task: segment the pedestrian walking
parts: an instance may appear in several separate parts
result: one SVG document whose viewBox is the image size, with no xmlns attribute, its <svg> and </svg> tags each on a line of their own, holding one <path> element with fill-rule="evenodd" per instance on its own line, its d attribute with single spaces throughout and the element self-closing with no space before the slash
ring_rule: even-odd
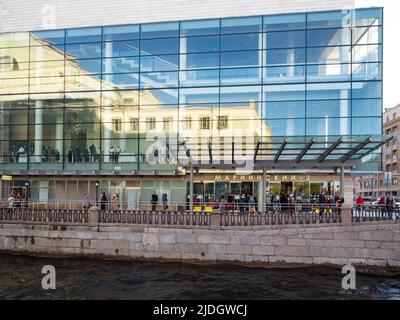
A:
<svg viewBox="0 0 400 320">
<path fill-rule="evenodd" d="M 163 193 L 162 195 L 163 211 L 166 211 L 168 208 L 168 197 L 166 193 Z"/>
<path fill-rule="evenodd" d="M 12 193 L 10 193 L 8 200 L 8 208 L 14 208 L 14 199 L 15 201 L 14 197 Z"/>
<path fill-rule="evenodd" d="M 90 207 L 90 206 L 87 193 L 84 193 L 83 200 L 82 198 L 83 204 L 83 208 L 84 210 L 88 210 Z"/>
<path fill-rule="evenodd" d="M 154 191 L 151 198 L 152 211 L 156 211 L 156 207 L 158 203 L 158 196 L 156 192 L 157 191 Z"/>
<path fill-rule="evenodd" d="M 119 195 L 116 193 L 115 193 L 112 198 L 112 210 L 115 211 L 119 210 L 120 206 L 119 201 Z"/>
<path fill-rule="evenodd" d="M 107 198 L 105 192 L 103 192 L 101 193 L 100 202 L 101 210 L 106 210 L 107 200 Z"/>
<path fill-rule="evenodd" d="M 226 205 L 226 201 L 224 195 L 222 195 L 220 200 L 219 205 L 220 213 L 223 214 L 225 213 Z"/>
</svg>

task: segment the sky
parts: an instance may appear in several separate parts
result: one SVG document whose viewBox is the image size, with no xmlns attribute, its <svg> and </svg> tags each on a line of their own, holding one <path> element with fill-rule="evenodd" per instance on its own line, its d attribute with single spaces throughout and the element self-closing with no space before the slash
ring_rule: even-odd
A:
<svg viewBox="0 0 400 320">
<path fill-rule="evenodd" d="M 384 71 L 383 69 L 384 92 L 383 103 L 384 109 L 393 107 L 400 103 L 400 25 L 400 19 L 399 15 L 400 11 L 400 0 L 355 0 L 357 7 L 384 6 L 384 52 L 383 63 Z"/>
</svg>

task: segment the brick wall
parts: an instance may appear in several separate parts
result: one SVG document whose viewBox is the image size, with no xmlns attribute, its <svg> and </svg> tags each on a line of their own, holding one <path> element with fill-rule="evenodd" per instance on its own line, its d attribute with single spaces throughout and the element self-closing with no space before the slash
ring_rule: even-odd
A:
<svg viewBox="0 0 400 320">
<path fill-rule="evenodd" d="M 317 227 L 313 226 L 277 227 L 260 227 L 252 229 L 235 229 L 225 230 L 160 228 L 138 226 L 126 227 L 102 227 L 99 233 L 96 227 L 83 226 L 79 227 L 58 227 L 39 225 L 17 225 L 8 224 L 0 225 L 0 252 L 13 252 L 25 254 L 49 255 L 70 255 L 104 257 L 120 259 L 133 259 L 140 258 L 207 261 L 230 261 L 268 263 L 287 263 L 324 264 L 344 265 L 349 263 L 373 266 L 387 266 L 400 267 L 400 224 L 392 223 L 381 223 L 351 226 Z"/>
<path fill-rule="evenodd" d="M 48 29 L 121 24 L 139 23 L 224 17 L 246 16 L 281 13 L 329 10 L 334 10 L 354 7 L 354 0 L 338 0 L 334 1 L 318 0 L 195 0 L 98 0 L 91 1 L 84 0 L 24 0 L 0 1 L 0 32 L 21 31 L 28 31 Z"/>
</svg>

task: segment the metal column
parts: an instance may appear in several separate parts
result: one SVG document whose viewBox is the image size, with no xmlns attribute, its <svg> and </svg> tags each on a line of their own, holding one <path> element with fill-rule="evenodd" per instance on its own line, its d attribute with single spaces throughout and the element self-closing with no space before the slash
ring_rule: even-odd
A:
<svg viewBox="0 0 400 320">
<path fill-rule="evenodd" d="M 190 167 L 190 202 L 189 200 L 190 206 L 190 212 L 193 212 L 193 183 L 193 167 Z"/>
<path fill-rule="evenodd" d="M 266 170 L 264 166 L 263 168 L 263 172 L 262 189 L 262 206 L 261 213 L 264 214 L 265 214 L 266 210 Z"/>
<path fill-rule="evenodd" d="M 342 167 L 344 166 L 340 167 L 340 197 L 343 198 L 344 198 L 344 180 L 345 176 L 344 171 L 344 167 Z"/>
</svg>

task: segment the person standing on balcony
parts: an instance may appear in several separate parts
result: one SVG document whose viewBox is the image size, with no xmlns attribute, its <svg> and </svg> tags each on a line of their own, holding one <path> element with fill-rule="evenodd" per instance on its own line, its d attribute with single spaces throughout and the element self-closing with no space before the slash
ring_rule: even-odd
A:
<svg viewBox="0 0 400 320">
<path fill-rule="evenodd" d="M 91 162 L 95 162 L 96 160 L 96 155 L 97 151 L 95 146 L 93 143 L 89 148 L 90 156 L 90 160 Z"/>
<path fill-rule="evenodd" d="M 110 162 L 115 162 L 115 151 L 113 146 L 112 145 L 109 151 L 109 158 Z"/>
<path fill-rule="evenodd" d="M 119 147 L 118 145 L 115 151 L 115 162 L 119 162 L 119 158 L 121 151 L 120 145 Z"/>
</svg>

